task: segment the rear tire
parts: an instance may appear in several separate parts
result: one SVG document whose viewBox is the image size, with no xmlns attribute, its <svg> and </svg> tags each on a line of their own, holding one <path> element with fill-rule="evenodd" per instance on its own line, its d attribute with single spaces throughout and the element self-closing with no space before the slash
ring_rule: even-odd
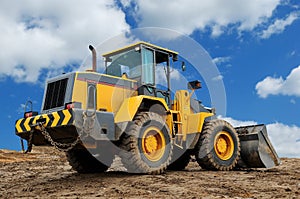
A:
<svg viewBox="0 0 300 199">
<path fill-rule="evenodd" d="M 67 159 L 74 170 L 75 170 L 79 173 L 97 173 L 104 172 L 108 169 L 110 165 L 108 167 L 109 162 L 111 164 L 113 160 L 113 156 L 108 160 L 106 157 L 106 164 L 101 163 L 98 159 L 93 156 L 87 149 L 83 148 L 74 148 L 67 152 L 66 153 Z"/>
<path fill-rule="evenodd" d="M 212 170 L 216 170 L 227 171 L 231 170 L 236 166 L 240 156 L 240 144 L 239 140 L 238 135 L 233 127 L 227 122 L 223 120 L 212 120 L 205 123 L 204 127 L 199 140 L 196 147 L 196 159 L 198 163 L 203 169 Z"/>
<path fill-rule="evenodd" d="M 122 135 L 121 140 L 120 148 L 122 149 L 119 155 L 123 164 L 129 173 L 140 173 L 155 174 L 159 174 L 165 171 L 171 159 L 172 150 L 173 146 L 171 142 L 170 132 L 168 127 L 165 122 L 161 116 L 155 113 L 151 112 L 142 112 L 137 114 L 127 128 L 126 132 Z"/>
</svg>

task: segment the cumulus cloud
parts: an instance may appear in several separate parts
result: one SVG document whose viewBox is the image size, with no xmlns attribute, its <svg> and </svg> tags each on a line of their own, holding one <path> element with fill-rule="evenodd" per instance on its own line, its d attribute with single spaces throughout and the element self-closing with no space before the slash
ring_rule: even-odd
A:
<svg viewBox="0 0 300 199">
<path fill-rule="evenodd" d="M 245 0 L 230 0 L 226 1 L 218 0 L 203 1 L 185 0 L 162 1 L 158 0 L 150 0 L 136 1 L 132 0 L 131 2 L 135 2 L 137 9 L 137 13 L 136 17 L 140 27 L 154 26 L 174 29 L 187 34 L 191 34 L 196 29 L 205 30 L 209 28 L 213 37 L 219 36 L 225 31 L 227 26 L 234 26 L 239 31 L 243 31 L 252 30 L 256 27 L 264 22 L 271 17 L 273 12 L 280 3 L 280 0 L 255 0 L 251 1 Z M 123 0 L 124 5 L 129 5 L 128 0 Z M 167 8 L 162 10 L 162 8 Z"/>
<path fill-rule="evenodd" d="M 48 0 L 41 2 L 37 0 L 22 1 L 17 4 L 11 1 L 1 1 L 0 6 L 0 43 L 2 50 L 0 56 L 0 81 L 2 81 L 8 76 L 13 77 L 16 81 L 23 82 L 36 82 L 44 69 L 57 70 L 61 70 L 64 66 L 80 62 L 89 53 L 86 47 L 90 44 L 96 44 L 109 38 L 114 35 L 130 30 L 130 26 L 126 23 L 124 9 L 131 18 L 135 18 L 134 26 L 143 27 L 156 26 L 154 27 L 170 28 L 190 35 L 196 29 L 204 31 L 211 30 L 211 35 L 215 37 L 220 35 L 230 27 L 242 31 L 252 30 L 270 18 L 273 12 L 281 2 L 280 0 L 231 0 L 227 1 L 217 0 L 206 1 L 182 0 L 167 1 L 149 0 L 138 1 L 134 0 L 122 0 L 118 1 L 110 0 L 95 1 L 91 0 L 78 0 L 70 1 Z M 293 15 L 285 20 L 292 22 Z M 164 37 L 164 35 L 154 35 L 157 37 Z M 122 9 L 116 5 L 123 5 Z M 162 12 L 160 8 L 166 8 Z M 170 34 L 166 36 L 170 39 Z"/>
<path fill-rule="evenodd" d="M 271 35 L 275 34 L 279 34 L 284 31 L 287 26 L 291 25 L 294 21 L 298 19 L 300 15 L 299 12 L 292 12 L 284 19 L 279 19 L 275 20 L 273 24 L 272 24 L 265 30 L 261 33 L 260 37 L 264 39 L 266 39 L 270 37 Z"/>
<path fill-rule="evenodd" d="M 224 63 L 228 62 L 232 59 L 231 58 L 230 56 L 225 56 L 227 57 L 216 57 L 212 59 L 214 60 L 212 60 L 214 64 L 218 65 Z"/>
<path fill-rule="evenodd" d="M 278 94 L 292 96 L 292 95 L 296 96 L 300 96 L 300 86 L 299 88 L 300 82 L 300 66 L 299 66 L 295 68 L 294 68 L 286 78 L 280 77 L 276 78 L 268 76 L 263 80 L 257 83 L 256 86 L 256 90 L 258 95 L 262 98 L 266 98 L 270 95 L 280 95 Z"/>
<path fill-rule="evenodd" d="M 43 68 L 44 69 L 58 69 L 71 63 L 80 62 L 89 53 L 87 48 L 88 44 L 96 44 L 112 36 L 129 30 L 129 26 L 125 20 L 125 15 L 115 4 L 113 0 L 94 1 L 90 0 L 61 1 L 57 0 L 48 0 L 43 2 L 35 0 L 28 0 L 16 3 L 12 1 L 1 1 L 0 6 L 0 44 L 2 49 L 0 56 L 0 75 L 2 79 L 6 76 L 11 76 L 17 81 L 36 82 Z"/>
<path fill-rule="evenodd" d="M 281 123 L 275 123 L 271 124 L 267 125 L 268 132 L 270 139 L 278 153 L 280 157 L 300 157 L 300 150 L 299 152 L 300 146 L 300 141 L 296 141 L 300 139 L 300 127 L 293 125 L 289 126 Z"/>
<path fill-rule="evenodd" d="M 258 123 L 254 121 L 242 121 L 234 119 L 230 117 L 228 117 L 218 116 L 218 119 L 222 119 L 228 122 L 234 127 L 245 126 L 251 125 L 255 125 Z"/>
<path fill-rule="evenodd" d="M 269 138 L 277 153 L 280 157 L 300 157 L 300 150 L 299 152 L 300 144 L 300 127 L 299 127 L 295 125 L 288 125 L 277 122 L 276 123 L 272 123 L 266 125 Z M 256 125 L 258 123 L 254 121 L 242 121 L 234 119 L 230 117 L 226 117 L 218 116 L 219 119 L 223 119 L 227 121 L 235 127 L 242 126 L 252 125 Z"/>
<path fill-rule="evenodd" d="M 224 77 L 222 75 L 218 75 L 218 76 L 212 78 L 213 81 L 222 81 Z"/>
<path fill-rule="evenodd" d="M 290 103 L 295 104 L 296 104 L 296 102 L 293 98 L 292 100 L 291 98 Z"/>
<path fill-rule="evenodd" d="M 160 65 L 159 64 L 156 68 L 155 77 L 155 82 L 160 85 L 164 87 L 167 87 L 166 66 Z M 184 81 L 186 83 L 183 85 L 186 85 L 187 81 L 185 77 L 181 74 L 179 70 L 175 69 L 172 69 L 170 75 L 170 79 L 172 86 L 173 91 L 174 91 L 178 89 L 176 86 L 179 81 L 179 83 L 180 84 L 181 86 Z"/>
</svg>

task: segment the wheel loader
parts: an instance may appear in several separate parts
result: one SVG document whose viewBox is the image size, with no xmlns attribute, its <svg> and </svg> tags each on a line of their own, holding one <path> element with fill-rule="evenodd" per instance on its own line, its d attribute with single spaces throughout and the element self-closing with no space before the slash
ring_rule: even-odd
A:
<svg viewBox="0 0 300 199">
<path fill-rule="evenodd" d="M 65 152 L 68 160 L 73 169 L 80 173 L 105 172 L 111 165 L 116 155 L 120 157 L 123 164 L 129 173 L 136 173 L 159 174 L 167 169 L 174 170 L 183 170 L 188 164 L 193 155 L 202 169 L 226 171 L 241 167 L 252 168 L 269 168 L 280 164 L 280 161 L 268 137 L 265 125 L 246 126 L 235 128 L 227 122 L 215 117 L 215 109 L 204 107 L 202 103 L 192 97 L 195 90 L 201 88 L 201 82 L 197 80 L 188 82 L 186 90 L 178 90 L 172 94 L 171 90 L 170 75 L 175 62 L 178 62 L 178 53 L 165 48 L 141 41 L 117 50 L 103 54 L 105 68 L 103 73 L 97 73 L 96 49 L 92 46 L 88 46 L 92 53 L 92 69 L 64 74 L 47 80 L 41 109 L 40 113 L 32 110 L 32 103 L 29 102 L 23 118 L 17 120 L 15 126 L 16 135 L 27 141 L 28 147 L 26 152 L 30 152 L 32 146 L 52 145 L 56 148 Z M 163 66 L 165 70 L 167 86 L 160 88 L 155 81 L 158 66 Z"/>
</svg>

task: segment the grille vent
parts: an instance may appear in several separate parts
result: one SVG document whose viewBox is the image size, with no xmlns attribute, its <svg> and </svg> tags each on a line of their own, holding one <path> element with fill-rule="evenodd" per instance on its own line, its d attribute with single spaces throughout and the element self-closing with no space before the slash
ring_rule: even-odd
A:
<svg viewBox="0 0 300 199">
<path fill-rule="evenodd" d="M 64 105 L 66 89 L 67 87 L 68 78 L 67 78 L 52 82 L 47 85 L 47 90 L 45 99 L 44 106 L 43 110 L 46 110 L 54 108 L 63 106 Z"/>
</svg>

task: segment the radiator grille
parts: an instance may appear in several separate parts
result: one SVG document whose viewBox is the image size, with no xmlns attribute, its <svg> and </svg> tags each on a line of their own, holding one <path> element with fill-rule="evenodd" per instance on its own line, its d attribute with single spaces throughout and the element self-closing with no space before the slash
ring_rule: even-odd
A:
<svg viewBox="0 0 300 199">
<path fill-rule="evenodd" d="M 64 104 L 64 102 L 68 78 L 66 78 L 53 82 L 49 83 L 47 87 L 47 90 L 45 99 L 44 106 L 43 110 L 46 110 L 54 108 L 63 106 Z"/>
</svg>

